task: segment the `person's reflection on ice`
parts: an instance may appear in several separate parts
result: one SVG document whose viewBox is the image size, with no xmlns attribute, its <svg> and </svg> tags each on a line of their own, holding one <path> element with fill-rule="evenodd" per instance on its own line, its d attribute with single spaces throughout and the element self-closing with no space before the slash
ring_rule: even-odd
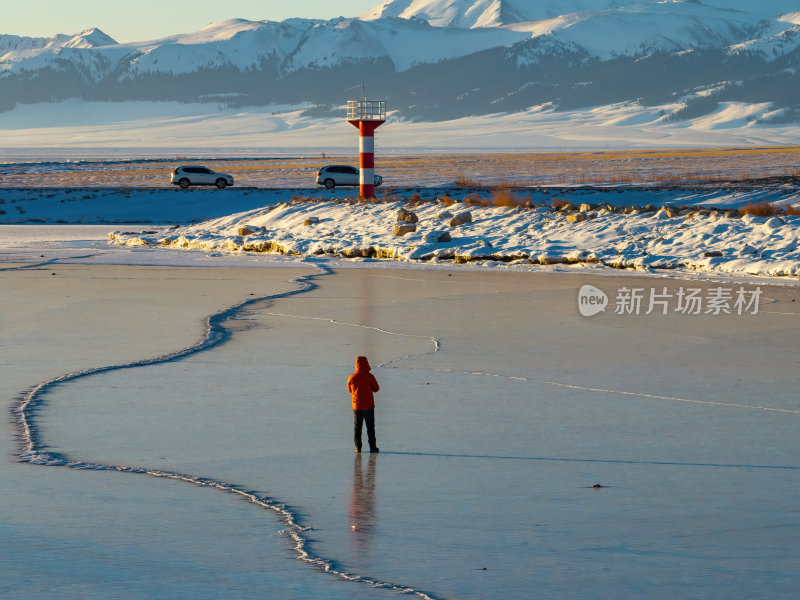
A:
<svg viewBox="0 0 800 600">
<path fill-rule="evenodd" d="M 353 485 L 349 511 L 349 520 L 356 553 L 360 555 L 368 551 L 368 546 L 376 514 L 375 503 L 375 492 L 376 454 L 370 454 L 367 461 L 366 472 L 364 469 L 362 455 L 356 454 L 354 458 Z"/>
</svg>

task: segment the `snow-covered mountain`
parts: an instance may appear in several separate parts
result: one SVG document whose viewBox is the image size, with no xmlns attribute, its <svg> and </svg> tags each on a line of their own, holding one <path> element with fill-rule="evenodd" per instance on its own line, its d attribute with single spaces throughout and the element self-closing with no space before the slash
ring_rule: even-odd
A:
<svg viewBox="0 0 800 600">
<path fill-rule="evenodd" d="M 91 28 L 73 36 L 60 34 L 47 38 L 26 37 L 0 34 L 0 56 L 12 51 L 18 51 L 42 49 L 73 48 L 93 48 L 118 44 L 115 40 L 96 28 Z"/>
<path fill-rule="evenodd" d="M 290 19 L 280 22 L 236 19 L 210 25 L 197 32 L 121 45 L 95 27 L 78 34 L 36 39 L 0 34 L 0 111 L 18 104 L 74 97 L 97 100 L 215 101 L 224 105 L 313 104 L 312 113 L 327 114 L 349 97 L 348 88 L 366 80 L 371 94 L 388 98 L 404 118 L 432 120 L 521 110 L 540 105 L 570 108 L 625 102 L 678 107 L 667 117 L 678 119 L 710 111 L 721 101 L 773 103 L 770 120 L 800 120 L 800 17 L 795 0 L 564 0 L 387 0 L 357 18 L 328 20 Z"/>
<path fill-rule="evenodd" d="M 517 0 L 517 4 L 508 0 L 388 0 L 360 15 L 361 20 L 372 20 L 391 17 L 423 20 L 437 27 L 462 27 L 466 28 L 485 27 L 494 27 L 512 23 L 534 20 L 532 15 L 537 13 L 554 17 L 564 13 L 575 11 L 558 9 L 551 11 L 546 9 L 542 11 L 526 2 Z"/>
<path fill-rule="evenodd" d="M 439 27 L 495 27 L 523 22 L 544 21 L 572 14 L 612 10 L 628 12 L 638 10 L 649 5 L 673 5 L 690 4 L 712 10 L 717 9 L 743 13 L 751 19 L 761 20 L 776 17 L 791 9 L 790 4 L 783 0 L 764 0 L 757 2 L 748 0 L 661 0 L 656 2 L 623 0 L 386 0 L 379 5 L 363 13 L 360 18 L 366 20 L 393 17 L 409 19 L 417 18 Z"/>
</svg>

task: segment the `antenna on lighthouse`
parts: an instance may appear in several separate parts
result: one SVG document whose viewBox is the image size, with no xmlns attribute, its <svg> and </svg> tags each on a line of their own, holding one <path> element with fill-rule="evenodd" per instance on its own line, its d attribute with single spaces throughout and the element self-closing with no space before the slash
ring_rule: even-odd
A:
<svg viewBox="0 0 800 600">
<path fill-rule="evenodd" d="M 365 198 L 374 198 L 374 130 L 386 121 L 386 100 L 366 100 L 365 82 L 362 82 L 362 100 L 352 100 L 347 103 L 348 112 L 347 117 L 348 122 L 359 129 L 359 159 L 360 173 L 359 177 L 360 189 L 360 195 Z"/>
</svg>

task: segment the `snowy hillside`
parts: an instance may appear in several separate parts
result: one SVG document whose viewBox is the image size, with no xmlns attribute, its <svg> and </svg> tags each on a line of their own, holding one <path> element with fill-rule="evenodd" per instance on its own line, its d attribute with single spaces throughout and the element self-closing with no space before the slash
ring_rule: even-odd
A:
<svg viewBox="0 0 800 600">
<path fill-rule="evenodd" d="M 587 50 L 590 56 L 608 60 L 617 56 L 640 56 L 660 52 L 678 52 L 690 49 L 726 47 L 750 36 L 754 31 L 752 17 L 744 13 L 716 8 L 688 2 L 642 4 L 634 10 L 626 8 L 610 8 L 602 10 L 578 12 L 543 21 L 512 24 L 508 28 L 520 31 L 530 31 L 533 36 L 550 35 L 560 42 L 577 45 Z"/>
<path fill-rule="evenodd" d="M 662 116 L 679 122 L 707 115 L 730 103 L 766 106 L 755 125 L 771 125 L 800 122 L 800 19 L 795 0 L 767 0 L 758 4 L 741 0 L 560 0 L 389 0 L 358 17 L 327 20 L 289 19 L 281 22 L 234 19 L 210 25 L 200 31 L 121 45 L 98 29 L 47 38 L 0 37 L 0 113 L 18 105 L 80 98 L 91 101 L 215 103 L 222 109 L 277 105 L 307 106 L 307 117 L 337 116 L 353 85 L 364 80 L 375 97 L 388 98 L 397 118 L 412 121 L 436 121 L 499 113 L 512 113 L 538 107 L 568 110 L 631 103 L 642 107 L 671 106 Z"/>
<path fill-rule="evenodd" d="M 634 12 L 649 5 L 660 5 L 667 10 L 683 4 L 689 4 L 711 12 L 721 9 L 732 13 L 739 12 L 754 21 L 773 18 L 791 10 L 790 4 L 784 0 L 766 0 L 762 2 L 752 2 L 748 0 L 666 0 L 654 2 L 627 0 L 387 0 L 364 13 L 359 18 L 366 20 L 393 17 L 422 19 L 438 27 L 493 27 L 518 23 L 551 20 L 565 15 L 612 10 Z"/>
<path fill-rule="evenodd" d="M 755 53 L 767 60 L 773 60 L 796 51 L 800 45 L 800 12 L 793 12 L 765 22 L 760 27 L 755 38 L 732 46 L 728 49 L 732 53 Z"/>
<path fill-rule="evenodd" d="M 240 72 L 272 66 L 284 75 L 300 69 L 332 68 L 342 64 L 388 59 L 400 72 L 416 64 L 433 63 L 460 57 L 491 48 L 510 46 L 531 36 L 526 32 L 496 28 L 470 32 L 459 28 L 435 28 L 423 21 L 398 19 L 367 21 L 340 19 L 324 22 L 294 18 L 283 22 L 234 19 L 210 25 L 197 32 L 139 43 L 119 44 L 95 28 L 58 43 L 51 43 L 28 50 L 13 50 L 0 57 L 0 70 L 8 74 L 32 72 L 45 66 L 65 70 L 64 60 L 82 65 L 93 58 L 104 66 L 100 77 L 112 77 L 121 70 L 118 80 L 123 81 L 154 73 L 174 75 L 197 72 L 204 69 L 236 69 Z M 90 53 L 66 55 L 62 48 L 95 49 Z"/>
<path fill-rule="evenodd" d="M 60 34 L 47 38 L 21 37 L 22 36 L 0 34 L 0 56 L 15 51 L 33 50 L 46 48 L 52 51 L 61 48 L 93 48 L 118 44 L 115 40 L 95 27 L 72 36 Z"/>
<path fill-rule="evenodd" d="M 466 28 L 485 27 L 494 27 L 510 23 L 533 20 L 534 11 L 539 12 L 539 8 L 528 7 L 524 0 L 515 3 L 505 0 L 388 0 L 364 13 L 359 17 L 364 20 L 369 20 L 393 17 L 424 20 L 437 27 L 462 27 Z M 556 16 L 568 10 L 566 6 L 559 8 L 547 6 L 542 14 Z"/>
</svg>

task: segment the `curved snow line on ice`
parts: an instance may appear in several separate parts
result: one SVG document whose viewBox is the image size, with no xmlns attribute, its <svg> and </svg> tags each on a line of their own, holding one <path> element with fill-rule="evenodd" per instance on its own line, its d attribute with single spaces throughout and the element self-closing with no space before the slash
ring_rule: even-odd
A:
<svg viewBox="0 0 800 600">
<path fill-rule="evenodd" d="M 386 367 L 392 363 L 398 361 L 413 357 L 417 357 L 438 352 L 440 348 L 440 340 L 436 337 L 389 331 L 378 327 L 340 321 L 331 318 L 323 317 L 318 317 L 281 313 L 267 312 L 263 314 L 280 317 L 307 320 L 321 321 L 335 325 L 345 326 L 366 329 L 393 336 L 408 337 L 427 340 L 433 344 L 433 351 L 424 353 L 402 356 L 377 365 L 375 368 L 379 368 Z"/>
<path fill-rule="evenodd" d="M 100 253 L 93 253 L 93 254 L 70 257 L 56 257 L 42 262 L 26 264 L 14 267 L 8 267 L 0 268 L 0 271 L 11 271 L 32 269 L 58 263 L 61 260 L 75 260 L 92 258 L 100 255 Z"/>
<path fill-rule="evenodd" d="M 232 334 L 222 326 L 223 322 L 234 317 L 242 310 L 259 302 L 284 298 L 304 293 L 317 288 L 316 278 L 333 274 L 334 270 L 322 264 L 313 264 L 322 272 L 298 277 L 291 281 L 299 285 L 298 289 L 262 297 L 249 299 L 212 315 L 206 319 L 206 330 L 202 340 L 194 345 L 175 352 L 137 361 L 82 370 L 60 376 L 44 382 L 23 393 L 18 402 L 12 409 L 18 429 L 17 435 L 20 441 L 19 461 L 37 465 L 56 466 L 85 470 L 112 471 L 139 474 L 183 481 L 197 485 L 214 488 L 240 496 L 261 507 L 275 512 L 286 526 L 282 533 L 294 542 L 297 558 L 321 571 L 343 580 L 370 584 L 374 587 L 392 590 L 399 593 L 414 595 L 423 600 L 435 600 L 435 597 L 416 589 L 349 572 L 336 568 L 334 561 L 319 556 L 311 548 L 311 540 L 306 534 L 311 528 L 299 525 L 297 514 L 278 500 L 246 490 L 237 485 L 203 477 L 174 472 L 127 466 L 87 462 L 71 460 L 68 456 L 58 456 L 43 450 L 45 446 L 38 437 L 32 413 L 41 406 L 43 398 L 49 390 L 61 384 L 98 374 L 124 369 L 168 363 L 204 351 L 221 344 Z"/>
</svg>

